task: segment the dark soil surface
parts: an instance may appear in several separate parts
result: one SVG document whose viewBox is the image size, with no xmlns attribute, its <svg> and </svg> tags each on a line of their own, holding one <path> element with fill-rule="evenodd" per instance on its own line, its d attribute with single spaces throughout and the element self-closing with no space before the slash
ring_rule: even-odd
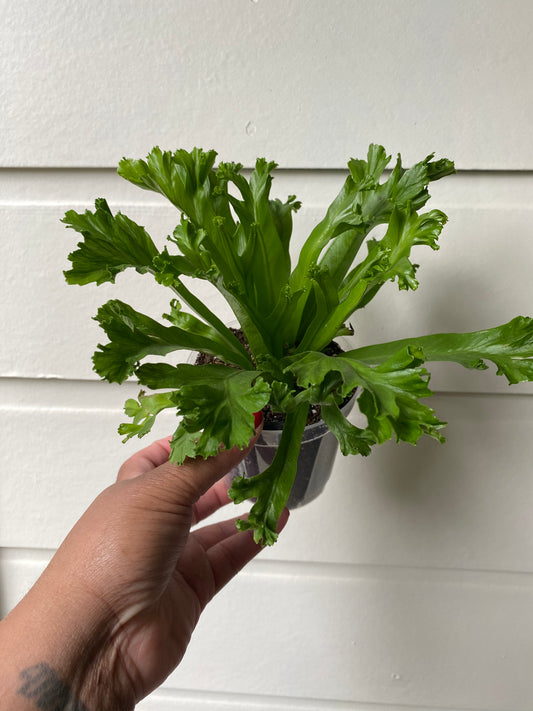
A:
<svg viewBox="0 0 533 711">
<path fill-rule="evenodd" d="M 270 405 L 267 404 L 263 409 L 264 425 L 266 429 L 282 429 L 285 418 L 285 413 L 276 413 L 271 410 Z M 214 356 L 202 352 L 198 354 L 195 365 L 203 365 L 211 363 L 230 365 L 226 362 Z M 320 405 L 310 405 L 307 422 L 307 426 L 321 421 L 321 410 Z M 324 351 L 327 355 L 337 355 L 343 352 L 341 347 L 333 340 Z M 244 346 L 248 352 L 250 352 L 248 344 L 241 329 L 230 328 L 230 329 Z"/>
</svg>

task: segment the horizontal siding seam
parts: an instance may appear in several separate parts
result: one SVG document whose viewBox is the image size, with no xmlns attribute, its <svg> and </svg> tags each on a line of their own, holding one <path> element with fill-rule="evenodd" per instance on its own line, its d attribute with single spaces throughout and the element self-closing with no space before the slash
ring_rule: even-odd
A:
<svg viewBox="0 0 533 711">
<path fill-rule="evenodd" d="M 40 177 L 49 172 L 55 180 L 59 172 L 67 176 L 71 174 L 79 175 L 85 173 L 89 174 L 104 173 L 106 177 L 118 176 L 116 167 L 107 165 L 83 166 L 52 165 L 46 166 L 37 165 L 33 166 L 28 164 L 23 166 L 0 166 L 0 179 L 4 174 L 9 176 L 13 174 L 19 176 L 24 173 L 35 173 Z M 506 176 L 533 177 L 533 169 L 521 168 L 495 168 L 489 169 L 477 168 L 458 168 L 454 176 L 471 176 L 477 179 Z M 273 174 L 296 175 L 316 174 L 322 177 L 327 175 L 340 176 L 347 174 L 347 168 L 327 167 L 302 167 L 278 166 Z M 242 171 L 243 175 L 248 175 L 253 171 L 252 167 L 245 166 Z M 393 172 L 389 169 L 384 171 L 383 176 L 386 177 Z"/>
<path fill-rule="evenodd" d="M 494 570 L 451 567 L 414 566 L 375 564 L 312 562 L 284 560 L 260 560 L 256 559 L 239 575 L 260 578 L 302 578 L 333 581 L 334 580 L 346 582 L 380 580 L 384 582 L 407 583 L 419 582 L 425 584 L 451 584 L 472 586 L 511 587 L 533 588 L 533 571 Z M 56 551 L 52 549 L 4 547 L 0 549 L 0 564 L 5 563 L 13 565 L 27 563 L 45 566 Z"/>
<path fill-rule="evenodd" d="M 533 585 L 533 570 L 528 571 L 498 570 L 452 567 L 410 566 L 389 564 L 306 562 L 283 560 L 254 560 L 248 570 L 257 577 L 302 577 L 342 581 L 369 580 L 380 580 L 401 583 L 412 583 L 416 581 L 426 584 L 447 584 L 491 586 L 529 587 Z"/>
<path fill-rule="evenodd" d="M 104 387 L 107 393 L 111 392 L 109 385 L 97 377 L 91 378 L 71 378 L 58 375 L 45 375 L 26 376 L 15 374 L 1 374 L 0 379 L 0 384 L 4 383 L 9 387 L 14 388 L 18 386 L 23 387 L 48 387 L 53 384 L 59 387 L 70 387 L 77 386 L 84 388 L 94 386 L 101 389 Z M 533 387 L 531 392 L 515 392 L 510 385 L 508 392 L 495 391 L 495 392 L 437 389 L 432 390 L 432 395 L 460 397 L 501 397 L 533 397 Z M 126 387 L 143 387 L 140 383 L 133 379 L 126 379 L 119 389 L 115 385 L 115 392 L 124 393 Z M 19 407 L 27 408 L 26 404 Z M 0 393 L 0 402 L 3 397 Z M 15 408 L 20 406 L 12 406 Z M 87 409 L 95 409 L 91 407 Z"/>
<path fill-rule="evenodd" d="M 414 711 L 485 711 L 481 708 L 463 707 L 451 707 L 405 704 L 389 704 L 363 700 L 345 701 L 328 698 L 315 698 L 231 693 L 213 691 L 205 692 L 192 689 L 178 689 L 168 685 L 160 688 L 144 700 L 183 702 L 197 702 L 211 704 L 219 701 L 230 708 L 230 704 L 237 704 L 239 708 L 258 708 L 267 711 L 271 707 L 276 710 L 284 708 L 297 710 L 302 707 L 307 711 L 307 709 L 324 709 L 325 707 L 339 710 L 350 709 L 354 711 Z M 504 708 L 497 710 L 491 709 L 491 711 L 510 711 Z"/>
</svg>

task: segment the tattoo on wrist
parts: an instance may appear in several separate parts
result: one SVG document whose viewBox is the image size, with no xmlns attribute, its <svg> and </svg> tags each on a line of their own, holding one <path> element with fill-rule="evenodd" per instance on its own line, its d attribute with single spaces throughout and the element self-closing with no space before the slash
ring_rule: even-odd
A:
<svg viewBox="0 0 533 711">
<path fill-rule="evenodd" d="M 24 698 L 34 700 L 36 707 L 42 711 L 88 711 L 85 705 L 76 699 L 69 687 L 47 663 L 39 663 L 22 671 L 20 677 L 23 682 L 17 693 Z"/>
</svg>

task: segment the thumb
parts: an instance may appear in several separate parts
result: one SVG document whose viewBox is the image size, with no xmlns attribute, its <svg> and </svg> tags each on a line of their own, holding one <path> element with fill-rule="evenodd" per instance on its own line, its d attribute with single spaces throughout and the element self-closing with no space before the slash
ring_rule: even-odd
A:
<svg viewBox="0 0 533 711">
<path fill-rule="evenodd" d="M 154 489 L 165 491 L 167 500 L 180 505 L 192 505 L 218 481 L 240 463 L 255 444 L 260 433 L 260 427 L 245 449 L 237 447 L 227 450 L 221 450 L 217 455 L 206 458 L 186 459 L 184 463 L 179 466 L 168 461 L 153 469 L 141 475 L 139 479 L 156 493 Z"/>
</svg>

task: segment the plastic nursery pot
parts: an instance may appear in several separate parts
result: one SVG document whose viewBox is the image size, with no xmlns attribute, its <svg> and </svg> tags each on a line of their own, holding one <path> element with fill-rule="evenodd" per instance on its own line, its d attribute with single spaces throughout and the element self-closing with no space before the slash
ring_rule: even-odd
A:
<svg viewBox="0 0 533 711">
<path fill-rule="evenodd" d="M 338 441 L 322 420 L 305 427 L 297 463 L 297 470 L 287 505 L 288 509 L 294 509 L 302 506 L 316 499 L 322 492 L 330 476 L 338 447 Z M 241 476 L 252 477 L 264 471 L 272 462 L 281 438 L 282 429 L 270 429 L 265 425 L 255 446 L 239 466 L 230 472 L 229 477 Z M 346 417 L 352 409 L 356 398 L 354 396 L 340 409 Z"/>
</svg>

